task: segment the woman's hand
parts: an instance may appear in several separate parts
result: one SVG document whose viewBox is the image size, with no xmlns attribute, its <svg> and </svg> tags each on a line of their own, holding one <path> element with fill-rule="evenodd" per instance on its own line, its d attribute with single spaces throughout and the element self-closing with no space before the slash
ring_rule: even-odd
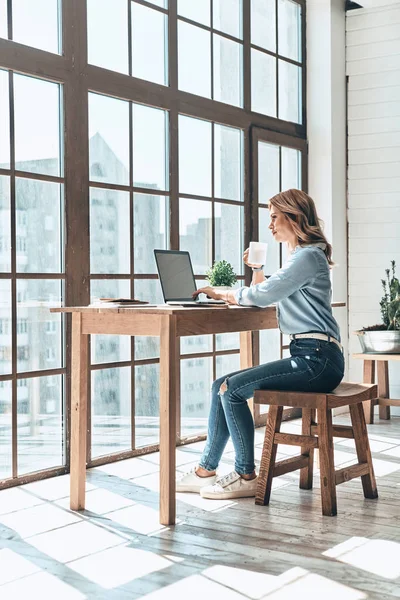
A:
<svg viewBox="0 0 400 600">
<path fill-rule="evenodd" d="M 258 268 L 262 266 L 261 264 L 257 264 L 251 263 L 248 262 L 249 250 L 249 248 L 247 248 L 244 252 L 243 256 L 243 260 L 245 264 L 251 268 Z"/>
<path fill-rule="evenodd" d="M 196 299 L 199 294 L 202 293 L 206 294 L 209 298 L 216 300 L 223 300 L 222 296 L 222 292 L 214 290 L 214 288 L 210 286 L 206 286 L 206 287 L 196 290 L 193 294 L 193 298 Z"/>
<path fill-rule="evenodd" d="M 196 299 L 199 294 L 202 293 L 206 294 L 208 297 L 214 300 L 222 300 L 228 304 L 237 305 L 238 303 L 235 296 L 235 290 L 217 291 L 211 286 L 207 286 L 196 290 L 193 294 L 193 298 Z"/>
</svg>

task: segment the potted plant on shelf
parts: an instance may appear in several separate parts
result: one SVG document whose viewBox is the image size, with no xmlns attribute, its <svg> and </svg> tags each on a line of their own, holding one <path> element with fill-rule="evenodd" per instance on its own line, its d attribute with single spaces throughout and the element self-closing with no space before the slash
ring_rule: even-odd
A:
<svg viewBox="0 0 400 600">
<path fill-rule="evenodd" d="M 386 279 L 381 279 L 384 294 L 380 302 L 380 307 L 383 324 L 366 327 L 355 332 L 359 337 L 363 353 L 391 353 L 396 354 L 400 353 L 400 283 L 395 273 L 395 260 L 391 261 L 391 269 L 386 269 Z"/>
<path fill-rule="evenodd" d="M 231 264 L 225 260 L 215 261 L 213 267 L 208 270 L 206 274 L 206 278 L 210 286 L 211 286 L 220 290 L 226 290 L 231 288 L 235 284 L 237 280 L 236 275 Z"/>
</svg>

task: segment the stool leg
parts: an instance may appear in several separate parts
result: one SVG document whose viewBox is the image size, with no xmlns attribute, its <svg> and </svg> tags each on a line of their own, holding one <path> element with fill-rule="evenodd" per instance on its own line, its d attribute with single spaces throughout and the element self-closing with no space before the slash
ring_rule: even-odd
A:
<svg viewBox="0 0 400 600">
<path fill-rule="evenodd" d="M 369 443 L 367 429 L 365 421 L 362 403 L 357 403 L 359 404 L 350 405 L 350 413 L 354 436 L 357 455 L 359 463 L 368 463 L 369 469 L 369 474 L 361 477 L 364 494 L 364 497 L 372 499 L 378 497 L 378 495 L 373 466 Z"/>
<path fill-rule="evenodd" d="M 268 414 L 260 467 L 255 503 L 259 505 L 269 505 L 270 495 L 277 450 L 277 445 L 274 441 L 275 432 L 279 432 L 282 419 L 283 406 L 278 406 L 270 405 Z"/>
<path fill-rule="evenodd" d="M 304 455 L 308 455 L 308 466 L 301 469 L 300 472 L 300 483 L 299 485 L 301 489 L 312 489 L 313 483 L 314 450 L 313 447 L 309 449 L 302 447 L 300 452 Z M 302 435 L 311 436 L 311 426 L 313 421 L 315 421 L 315 409 L 302 408 Z"/>
<path fill-rule="evenodd" d="M 389 384 L 388 361 L 386 360 L 382 361 L 377 361 L 377 369 L 378 391 L 379 398 L 389 398 Z M 390 419 L 390 406 L 379 406 L 379 415 L 380 419 L 386 420 Z"/>
<path fill-rule="evenodd" d="M 320 472 L 321 490 L 322 512 L 324 516 L 335 516 L 337 512 L 336 490 L 332 430 L 332 412 L 330 409 L 322 408 L 317 410 L 317 415 L 319 438 Z"/>
<path fill-rule="evenodd" d="M 363 373 L 363 383 L 373 384 L 375 381 L 375 360 L 364 360 Z M 363 405 L 366 423 L 370 424 L 374 424 L 374 410 L 375 400 L 371 399 L 363 402 Z"/>
</svg>

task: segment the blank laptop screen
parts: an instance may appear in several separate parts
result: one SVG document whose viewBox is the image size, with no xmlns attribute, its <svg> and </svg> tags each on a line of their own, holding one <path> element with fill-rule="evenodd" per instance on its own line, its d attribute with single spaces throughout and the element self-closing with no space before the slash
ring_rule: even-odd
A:
<svg viewBox="0 0 400 600">
<path fill-rule="evenodd" d="M 156 259 L 165 302 L 175 300 L 193 300 L 192 295 L 196 288 L 193 272 L 190 259 L 188 252 L 163 252 L 155 251 Z"/>
</svg>

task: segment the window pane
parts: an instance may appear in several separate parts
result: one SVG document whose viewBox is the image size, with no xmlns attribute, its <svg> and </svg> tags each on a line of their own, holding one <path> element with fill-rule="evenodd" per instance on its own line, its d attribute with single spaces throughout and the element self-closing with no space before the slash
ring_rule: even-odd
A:
<svg viewBox="0 0 400 600">
<path fill-rule="evenodd" d="M 240 370 L 240 354 L 230 354 L 232 355 L 217 356 L 216 361 L 216 377 L 217 379 L 224 376 L 234 372 Z"/>
<path fill-rule="evenodd" d="M 222 37 L 214 34 L 213 38 L 214 42 L 214 98 L 215 100 L 241 107 L 243 103 L 242 98 L 242 89 L 243 85 L 242 70 L 242 45 Z"/>
<path fill-rule="evenodd" d="M 243 9 L 242 4 L 242 0 L 213 0 L 213 28 L 231 35 L 238 38 L 242 38 L 242 15 Z"/>
<path fill-rule="evenodd" d="M 280 166 L 279 161 L 279 146 L 259 141 L 258 146 L 258 202 L 262 204 L 267 204 L 271 197 L 280 192 L 279 181 L 279 170 Z"/>
<path fill-rule="evenodd" d="M 210 122 L 179 115 L 179 192 L 204 196 L 211 196 L 211 171 L 211 124 Z"/>
<path fill-rule="evenodd" d="M 17 280 L 17 372 L 35 371 L 45 369 L 55 369 L 63 366 L 61 314 L 50 312 L 50 308 L 60 306 L 62 301 L 61 286 L 61 281 L 53 280 L 25 280 Z"/>
<path fill-rule="evenodd" d="M 25 171 L 58 176 L 62 174 L 62 170 L 60 150 L 60 133 L 61 129 L 60 114 L 60 86 L 54 83 L 20 75 L 14 75 L 15 134 L 15 152 L 16 168 Z"/>
<path fill-rule="evenodd" d="M 297 123 L 301 122 L 301 68 L 282 60 L 279 60 L 279 118 L 288 121 L 292 121 Z"/>
<path fill-rule="evenodd" d="M 9 98 L 9 76 L 8 71 L 0 70 L 0 168 L 10 168 L 10 121 Z"/>
<path fill-rule="evenodd" d="M 212 257 L 212 207 L 211 202 L 196 200 L 184 199 L 180 199 L 179 221 L 180 229 L 180 249 L 189 251 L 193 267 L 194 273 L 199 275 L 204 274 L 211 267 Z"/>
<path fill-rule="evenodd" d="M 127 4 L 126 0 L 87 0 L 88 53 L 88 62 L 95 65 L 111 70 L 127 74 L 129 73 L 128 29 Z"/>
<path fill-rule="evenodd" d="M 7 13 L 7 0 L 0 0 L 0 37 L 3 38 L 7 39 L 8 37 Z"/>
<path fill-rule="evenodd" d="M 168 133 L 167 126 L 167 114 L 165 111 L 145 106 L 133 104 L 133 177 L 135 186 L 142 187 L 165 190 L 169 188 L 167 163 L 168 159 L 167 137 Z"/>
<path fill-rule="evenodd" d="M 167 72 L 167 17 L 163 13 L 132 2 L 131 11 L 132 37 L 132 74 L 137 77 L 153 82 L 168 85 Z"/>
<path fill-rule="evenodd" d="M 215 202 L 215 260 L 225 260 L 231 263 L 236 275 L 244 274 L 243 251 L 244 226 L 243 217 L 243 207 L 219 203 Z"/>
<path fill-rule="evenodd" d="M 11 226 L 10 203 L 10 178 L 5 176 L 0 176 L 0 272 L 9 272 L 11 269 Z"/>
<path fill-rule="evenodd" d="M 61 45 L 59 39 L 61 28 L 59 28 L 60 20 L 58 0 L 34 0 L 12 0 L 13 40 L 29 46 L 55 53 L 60 53 L 60 49 Z"/>
<path fill-rule="evenodd" d="M 152 364 L 150 365 L 141 365 L 135 367 L 135 447 L 138 448 L 153 444 L 159 443 L 159 364 Z"/>
<path fill-rule="evenodd" d="M 214 194 L 218 198 L 243 201 L 243 134 L 241 130 L 216 124 L 214 126 L 214 135 L 215 187 Z"/>
<path fill-rule="evenodd" d="M 179 89 L 185 91 L 205 97 L 211 98 L 211 53 L 210 32 L 204 30 L 186 23 L 178 21 L 178 77 Z"/>
<path fill-rule="evenodd" d="M 63 375 L 53 375 L 51 376 L 22 379 L 17 382 L 17 397 L 18 475 L 59 466 L 65 465 L 64 436 L 63 422 L 64 418 L 63 393 Z"/>
<path fill-rule="evenodd" d="M 281 170 L 282 186 L 282 190 L 286 190 L 292 188 L 301 189 L 301 154 L 298 150 L 285 147 L 281 147 L 281 157 L 282 165 Z"/>
<path fill-rule="evenodd" d="M 1 279 L 0 282 L 0 375 L 7 374 L 12 372 L 11 354 L 12 342 L 11 319 L 11 280 Z M 2 391 L 0 381 L 0 393 Z M 0 405 L 0 415 L 2 410 Z"/>
<path fill-rule="evenodd" d="M 181 426 L 182 436 L 195 435 L 206 431 L 211 396 L 210 392 L 213 378 L 212 358 L 200 358 L 196 359 L 181 360 Z"/>
<path fill-rule="evenodd" d="M 271 51 L 276 51 L 276 21 L 275 0 L 251 0 L 251 43 Z"/>
<path fill-rule="evenodd" d="M 161 249 L 169 249 L 169 199 L 162 196 L 158 196 L 145 194 L 134 194 L 134 267 L 135 273 L 147 273 L 152 274 L 157 272 L 153 250 L 156 248 Z"/>
<path fill-rule="evenodd" d="M 210 26 L 210 0 L 201 0 L 201 2 L 190 0 L 178 0 L 178 14 L 194 21 Z"/>
<path fill-rule="evenodd" d="M 125 192 L 95 188 L 90 188 L 90 267 L 91 273 L 103 273 L 108 274 L 121 273 L 130 273 L 130 216 L 129 193 Z"/>
<path fill-rule="evenodd" d="M 131 367 L 126 367 L 92 371 L 91 378 L 91 400 L 92 414 L 91 419 L 92 429 L 91 448 L 92 458 L 124 450 L 131 450 Z"/>
<path fill-rule="evenodd" d="M 200 335 L 196 336 L 192 336 L 182 337 L 180 344 L 180 351 L 181 355 L 198 353 L 211 352 L 212 350 L 212 335 Z M 196 282 L 199 288 L 198 282 Z"/>
<path fill-rule="evenodd" d="M 300 5 L 289 0 L 278 0 L 278 48 L 279 54 L 297 61 L 301 61 L 301 9 Z"/>
<path fill-rule="evenodd" d="M 264 273 L 269 276 L 275 273 L 279 268 L 279 248 L 280 244 L 275 241 L 269 228 L 270 218 L 269 210 L 265 208 L 259 208 L 258 214 L 259 222 L 259 233 L 258 240 L 268 244 L 266 263 L 264 269 Z"/>
<path fill-rule="evenodd" d="M 0 412 L 1 434 L 1 440 L 2 450 L 0 454 L 0 479 L 10 478 L 12 475 L 12 416 L 11 408 L 12 402 L 12 394 L 11 381 L 0 382 Z"/>
<path fill-rule="evenodd" d="M 219 351 L 224 350 L 239 349 L 240 345 L 240 334 L 235 332 L 236 333 L 216 334 L 216 350 Z M 240 288 L 242 284 L 239 284 Z"/>
<path fill-rule="evenodd" d="M 107 363 L 130 360 L 131 356 L 131 337 L 123 335 L 91 335 L 91 358 L 92 364 Z M 92 280 L 90 285 L 91 289 L 91 302 L 95 302 L 101 298 L 117 298 L 122 297 L 127 298 L 131 298 L 130 285 L 130 280 L 115 280 L 108 279 L 104 280 Z"/>
<path fill-rule="evenodd" d="M 140 280 L 135 280 L 135 298 L 147 301 L 153 304 L 164 304 L 161 287 L 159 280 L 148 280 L 142 279 Z M 159 357 L 159 337 L 143 336 L 135 336 L 135 360 Z"/>
<path fill-rule="evenodd" d="M 63 212 L 63 188 L 62 184 L 21 178 L 16 178 L 16 256 L 17 272 L 44 273 L 60 273 L 62 269 L 61 218 Z"/>
<path fill-rule="evenodd" d="M 276 58 L 253 49 L 251 51 L 251 96 L 252 110 L 264 114 L 271 116 L 276 117 Z"/>
<path fill-rule="evenodd" d="M 129 102 L 97 94 L 89 93 L 89 143 L 90 177 L 91 181 L 98 181 L 110 183 L 128 185 L 129 181 Z"/>
</svg>

